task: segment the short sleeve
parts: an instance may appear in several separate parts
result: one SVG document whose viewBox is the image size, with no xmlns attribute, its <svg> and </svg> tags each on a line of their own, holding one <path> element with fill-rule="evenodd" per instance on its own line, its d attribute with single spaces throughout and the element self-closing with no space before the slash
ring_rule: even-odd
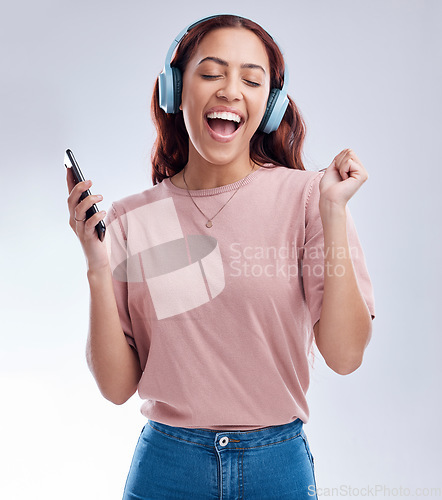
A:
<svg viewBox="0 0 442 500">
<path fill-rule="evenodd" d="M 324 173 L 319 173 L 312 180 L 307 188 L 305 211 L 305 238 L 302 256 L 302 277 L 305 299 L 311 316 L 312 326 L 319 320 L 322 306 L 324 279 L 324 239 L 322 223 L 319 210 L 319 183 Z M 351 213 L 347 204 L 346 208 L 347 222 L 347 238 L 353 265 L 359 288 L 373 320 L 375 316 L 375 309 L 374 296 L 372 284 L 368 271 L 364 254 Z"/>
<path fill-rule="evenodd" d="M 115 205 L 113 203 L 105 219 L 106 229 L 105 241 L 112 273 L 112 281 L 121 325 L 127 341 L 134 349 L 138 351 L 134 338 L 131 320 L 129 311 L 127 273 L 127 256 L 126 233 L 121 219 L 118 215 Z"/>
</svg>

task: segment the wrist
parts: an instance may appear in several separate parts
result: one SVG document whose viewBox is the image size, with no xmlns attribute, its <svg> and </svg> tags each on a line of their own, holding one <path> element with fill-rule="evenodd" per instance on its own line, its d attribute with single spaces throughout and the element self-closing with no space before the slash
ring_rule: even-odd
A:
<svg viewBox="0 0 442 500">
<path fill-rule="evenodd" d="M 110 276 L 112 276 L 112 272 L 109 263 L 106 264 L 101 266 L 95 267 L 97 266 L 90 266 L 87 271 L 87 277 L 90 284 L 98 280 L 101 280 Z"/>
<path fill-rule="evenodd" d="M 335 202 L 324 199 L 320 199 L 319 204 L 320 215 L 323 220 L 346 220 L 346 205 L 339 204 Z"/>
</svg>

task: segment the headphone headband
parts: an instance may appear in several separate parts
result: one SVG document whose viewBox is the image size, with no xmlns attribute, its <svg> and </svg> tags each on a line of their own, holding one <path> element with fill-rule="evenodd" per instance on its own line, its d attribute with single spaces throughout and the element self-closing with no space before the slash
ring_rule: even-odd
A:
<svg viewBox="0 0 442 500">
<path fill-rule="evenodd" d="M 190 29 L 199 24 L 209 19 L 213 18 L 218 17 L 223 14 L 215 15 L 203 18 L 197 21 L 190 24 L 179 33 L 175 38 L 168 50 L 165 61 L 165 66 L 170 65 L 173 53 L 175 49 Z"/>
</svg>

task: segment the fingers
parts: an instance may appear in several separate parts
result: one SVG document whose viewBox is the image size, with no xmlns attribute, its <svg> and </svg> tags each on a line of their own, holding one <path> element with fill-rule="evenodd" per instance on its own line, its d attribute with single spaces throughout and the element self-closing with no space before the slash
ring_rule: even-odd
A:
<svg viewBox="0 0 442 500">
<path fill-rule="evenodd" d="M 347 148 L 340 152 L 335 158 L 336 162 L 340 163 L 339 162 L 345 159 L 349 159 L 354 160 L 360 162 L 360 160 L 352 149 Z"/>
<path fill-rule="evenodd" d="M 68 186 L 69 192 L 68 200 L 73 200 L 78 203 L 80 197 L 82 193 L 88 189 L 92 185 L 92 181 L 88 180 L 80 182 L 76 184 L 72 172 L 68 172 L 72 169 L 68 168 L 67 177 Z"/>
<path fill-rule="evenodd" d="M 95 227 L 99 222 L 105 218 L 106 214 L 107 213 L 103 210 L 96 213 L 87 220 L 84 224 L 84 231 L 85 237 L 86 239 L 98 237 L 95 230 Z"/>
<path fill-rule="evenodd" d="M 334 160 L 338 171 L 342 179 L 345 180 L 350 177 L 349 173 L 352 169 L 351 168 L 351 161 L 355 161 L 357 158 L 354 152 L 350 149 L 345 149 L 336 156 Z"/>
<path fill-rule="evenodd" d="M 93 183 L 89 180 L 83 181 L 73 185 L 70 191 L 67 201 L 69 210 L 72 215 L 75 208 L 79 202 L 81 196 L 83 192 L 87 191 L 92 184 Z M 74 183 L 73 175 L 71 171 L 72 180 Z M 68 179 L 68 187 L 69 185 L 69 177 Z M 71 170 L 69 167 L 67 170 Z"/>
<path fill-rule="evenodd" d="M 82 224 L 91 220 L 96 221 L 92 226 L 92 230 L 98 222 L 105 217 L 105 213 L 98 216 L 99 212 L 86 221 L 86 212 L 95 204 L 103 200 L 103 198 L 101 194 L 87 196 L 80 201 L 82 194 L 89 189 L 92 184 L 90 180 L 80 182 L 75 185 L 75 180 L 72 172 L 67 172 L 67 182 L 70 193 L 67 200 L 70 216 L 69 224 L 78 236 L 81 233 L 85 234 L 86 226 L 83 230 Z M 68 168 L 66 169 L 69 171 L 72 169 Z M 90 227 L 89 223 L 86 227 Z M 93 233 L 93 231 L 88 232 Z"/>
<path fill-rule="evenodd" d="M 89 195 L 76 205 L 73 211 L 76 222 L 83 221 L 86 217 L 86 212 L 95 204 L 99 202 L 103 199 L 102 195 L 99 194 L 95 195 Z"/>
<path fill-rule="evenodd" d="M 352 152 L 351 151 L 350 149 L 344 149 L 334 158 L 336 164 L 339 165 L 342 160 L 348 155 Z"/>
</svg>

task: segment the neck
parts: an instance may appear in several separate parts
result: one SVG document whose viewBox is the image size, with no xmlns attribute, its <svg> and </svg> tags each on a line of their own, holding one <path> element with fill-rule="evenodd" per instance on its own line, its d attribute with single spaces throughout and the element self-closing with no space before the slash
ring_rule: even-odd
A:
<svg viewBox="0 0 442 500">
<path fill-rule="evenodd" d="M 259 169 L 259 165 L 255 164 L 249 157 L 245 158 L 239 158 L 237 161 L 224 164 L 216 164 L 208 162 L 199 155 L 197 156 L 189 154 L 189 160 L 184 169 L 185 183 L 183 177 L 183 170 L 171 178 L 171 182 L 178 187 L 185 189 L 187 184 L 189 190 L 197 190 L 210 189 L 234 183 L 242 179 L 255 170 Z"/>
</svg>

